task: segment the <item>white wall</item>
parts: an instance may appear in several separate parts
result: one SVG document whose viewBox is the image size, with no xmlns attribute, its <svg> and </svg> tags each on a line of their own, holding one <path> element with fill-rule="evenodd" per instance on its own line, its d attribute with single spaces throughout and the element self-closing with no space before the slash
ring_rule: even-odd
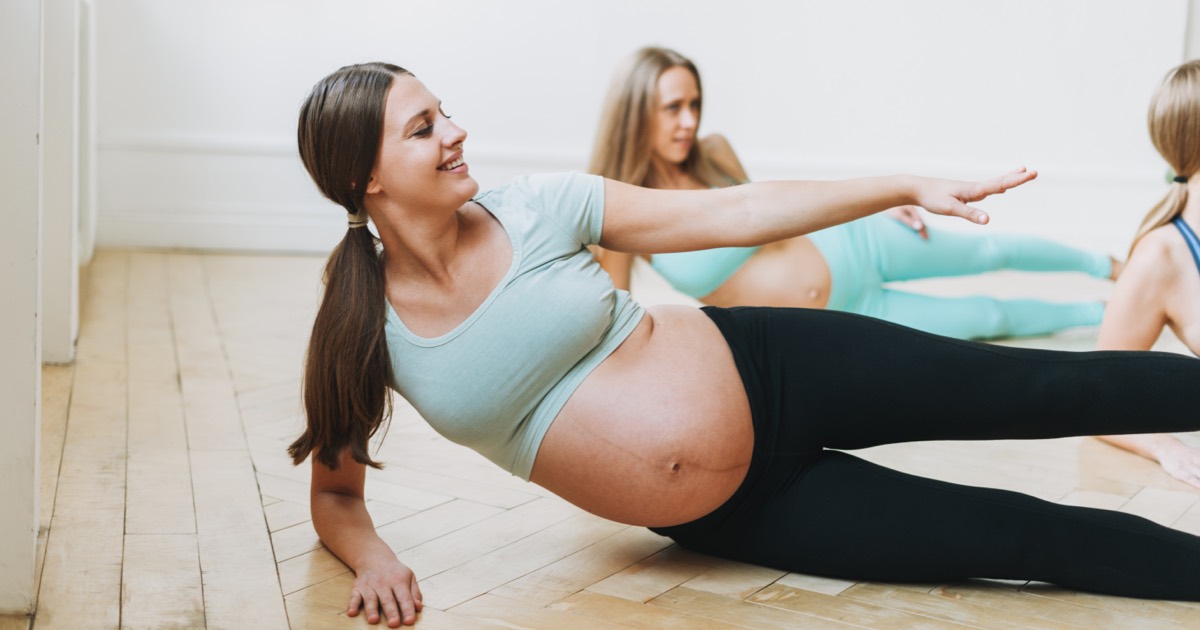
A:
<svg viewBox="0 0 1200 630">
<path fill-rule="evenodd" d="M 54 0 L 44 3 L 42 53 L 43 100 L 42 107 L 41 157 L 43 225 L 43 301 L 42 344 L 43 360 L 49 363 L 70 363 L 74 358 L 79 326 L 80 178 L 79 162 L 80 142 L 80 5 L 78 0 Z"/>
<path fill-rule="evenodd" d="M 0 212 L 4 218 L 4 229 L 0 230 L 0 286 L 5 294 L 0 312 L 0 406 L 2 434 L 0 441 L 0 591 L 0 615 L 32 613 L 34 598 L 34 572 L 37 526 L 38 473 L 37 466 L 40 402 L 39 286 L 41 275 L 38 196 L 39 186 L 39 0 L 11 0 L 0 3 L 0 84 L 5 88 L 5 97 L 0 99 Z"/>
<path fill-rule="evenodd" d="M 100 244 L 323 251 L 342 235 L 338 209 L 320 199 L 294 156 L 296 108 L 313 82 L 339 65 L 373 59 L 390 60 L 417 72 L 470 134 L 466 152 L 476 178 L 487 188 L 522 172 L 585 167 L 602 94 L 618 59 L 639 46 L 652 43 L 673 47 L 697 60 L 707 85 L 704 129 L 729 135 L 755 178 L 842 177 L 900 171 L 960 177 L 985 177 L 1023 164 L 1040 170 L 1040 182 L 993 202 L 994 229 L 1029 231 L 1121 253 L 1141 215 L 1164 190 L 1164 169 L 1145 132 L 1145 107 L 1158 80 L 1183 58 L 1188 0 L 916 0 L 764 1 L 516 0 L 437 3 L 384 0 L 212 0 L 204 3 L 109 0 L 99 6 Z"/>
</svg>

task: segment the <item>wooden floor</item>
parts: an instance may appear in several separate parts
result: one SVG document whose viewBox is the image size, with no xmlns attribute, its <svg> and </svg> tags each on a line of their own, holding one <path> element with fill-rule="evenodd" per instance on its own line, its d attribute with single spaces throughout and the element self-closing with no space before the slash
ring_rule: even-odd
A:
<svg viewBox="0 0 1200 630">
<path fill-rule="evenodd" d="M 343 613 L 353 575 L 321 546 L 308 519 L 307 465 L 293 469 L 283 450 L 303 425 L 298 393 L 304 345 L 319 293 L 320 258 L 101 251 L 87 270 L 78 361 L 72 366 L 44 370 L 42 527 L 39 542 L 39 604 L 33 628 L 346 628 L 367 626 Z M 1094 596 L 1019 581 L 905 585 L 830 580 L 724 561 L 684 551 L 645 529 L 605 522 L 497 469 L 477 454 L 439 438 L 402 400 L 379 454 L 389 466 L 370 475 L 366 493 L 379 533 L 420 577 L 427 604 L 419 628 L 1200 628 L 1198 605 Z M 930 443 L 890 446 L 861 452 L 873 461 L 941 479 L 1015 489 L 1057 502 L 1114 508 L 1200 535 L 1200 492 L 1167 477 L 1153 464 L 1086 437 L 1038 442 Z M 1019 343 L 1085 350 L 1094 343 L 1094 329 Z M 1057 295 L 1108 290 L 1106 286 L 1068 278 L 1037 281 L 1040 289 Z M 999 274 L 979 281 L 1001 293 L 1026 290 L 1029 276 Z M 678 299 L 649 284 L 640 289 L 644 302 Z M 0 619 L 0 630 L 29 627 L 29 619 Z M 976 287 L 961 282 L 933 286 L 933 292 Z"/>
</svg>

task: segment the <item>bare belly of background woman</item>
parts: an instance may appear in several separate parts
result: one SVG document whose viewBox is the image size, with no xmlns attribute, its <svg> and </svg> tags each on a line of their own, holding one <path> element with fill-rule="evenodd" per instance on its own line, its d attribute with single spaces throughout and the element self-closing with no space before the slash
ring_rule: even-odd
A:
<svg viewBox="0 0 1200 630">
<path fill-rule="evenodd" d="M 621 346 L 592 372 L 570 398 L 549 429 L 539 449 L 531 480 L 587 511 L 612 520 L 641 526 L 665 526 L 687 522 L 709 513 L 729 498 L 740 485 L 749 467 L 754 439 L 748 400 L 728 345 L 712 321 L 698 309 L 689 306 L 661 305 L 648 308 L 646 316 Z"/>
<path fill-rule="evenodd" d="M 754 254 L 715 291 L 700 300 L 706 304 L 725 307 L 741 305 L 824 308 L 828 303 L 832 281 L 829 269 L 823 257 L 809 239 L 801 236 L 765 245 Z"/>
</svg>

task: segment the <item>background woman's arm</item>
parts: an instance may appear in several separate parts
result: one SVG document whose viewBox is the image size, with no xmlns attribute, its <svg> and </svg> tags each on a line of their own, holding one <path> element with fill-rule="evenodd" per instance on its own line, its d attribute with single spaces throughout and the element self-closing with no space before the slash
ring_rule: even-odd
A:
<svg viewBox="0 0 1200 630">
<path fill-rule="evenodd" d="M 1103 319 L 1097 344 L 1097 350 L 1147 350 L 1151 348 L 1167 324 L 1166 297 L 1170 287 L 1169 271 L 1172 267 L 1169 252 L 1153 232 L 1139 243 L 1117 281 Z M 1169 475 L 1200 488 L 1200 451 L 1169 434 L 1097 435 L 1102 440 L 1157 462 Z"/>
<path fill-rule="evenodd" d="M 711 134 L 699 140 L 705 155 L 714 166 L 720 171 L 731 178 L 737 183 L 745 183 L 750 181 L 748 174 L 729 142 L 725 137 L 719 134 Z"/>
</svg>

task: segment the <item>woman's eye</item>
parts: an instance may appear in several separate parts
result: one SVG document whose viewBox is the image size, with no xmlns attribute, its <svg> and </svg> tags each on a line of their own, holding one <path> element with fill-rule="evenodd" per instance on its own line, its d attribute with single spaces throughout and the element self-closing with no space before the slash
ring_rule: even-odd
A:
<svg viewBox="0 0 1200 630">
<path fill-rule="evenodd" d="M 413 133 L 413 137 L 427 137 L 431 134 L 433 129 L 432 125 L 428 125 Z"/>
</svg>

